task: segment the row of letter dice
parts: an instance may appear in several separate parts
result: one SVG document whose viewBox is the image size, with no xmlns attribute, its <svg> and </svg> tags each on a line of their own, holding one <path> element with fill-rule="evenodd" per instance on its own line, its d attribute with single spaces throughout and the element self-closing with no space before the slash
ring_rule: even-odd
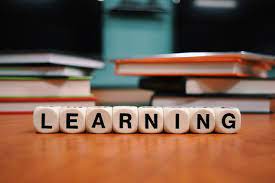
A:
<svg viewBox="0 0 275 183">
<path fill-rule="evenodd" d="M 60 131 L 66 133 L 81 133 L 85 132 L 94 133 L 109 133 L 113 131 L 117 133 L 134 133 L 138 132 L 143 133 L 159 133 L 163 132 L 170 133 L 185 133 L 189 131 L 195 133 L 209 133 L 213 132 L 224 133 L 236 133 L 240 130 L 241 124 L 241 115 L 239 109 L 235 108 L 195 108 L 173 107 L 148 107 L 122 106 L 109 107 L 99 106 L 95 106 L 93 107 L 37 107 L 34 111 L 33 118 L 36 131 L 42 133 L 55 133 Z"/>
</svg>

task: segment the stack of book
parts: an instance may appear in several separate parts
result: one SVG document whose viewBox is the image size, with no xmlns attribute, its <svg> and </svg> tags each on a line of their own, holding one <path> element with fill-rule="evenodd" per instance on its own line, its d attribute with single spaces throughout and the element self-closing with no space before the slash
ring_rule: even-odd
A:
<svg viewBox="0 0 275 183">
<path fill-rule="evenodd" d="M 88 106 L 95 105 L 95 98 L 90 91 L 90 84 L 91 74 L 94 69 L 102 68 L 104 65 L 101 61 L 68 55 L 51 53 L 19 53 L 15 54 L 0 54 L 0 113 L 31 113 L 36 106 L 45 105 L 57 105 L 61 106 L 65 105 L 74 106 Z"/>
<path fill-rule="evenodd" d="M 118 75 L 137 76 L 143 76 L 140 81 L 139 86 L 143 89 L 153 90 L 154 94 L 151 100 L 152 106 L 184 106 L 191 107 L 202 106 L 213 107 L 217 106 L 232 107 L 238 107 L 242 112 L 249 113 L 268 113 L 272 112 L 272 103 L 275 92 L 275 79 L 269 78 L 267 74 L 275 63 L 273 56 L 244 52 L 216 53 L 211 53 L 185 53 L 162 55 L 147 58 L 127 59 L 122 59 L 116 60 L 116 72 Z"/>
</svg>

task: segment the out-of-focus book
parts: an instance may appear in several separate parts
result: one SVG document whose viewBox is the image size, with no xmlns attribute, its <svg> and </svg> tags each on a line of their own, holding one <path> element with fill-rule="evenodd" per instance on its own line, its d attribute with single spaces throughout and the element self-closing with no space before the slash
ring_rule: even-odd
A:
<svg viewBox="0 0 275 183">
<path fill-rule="evenodd" d="M 88 96 L 91 94 L 90 89 L 90 77 L 87 76 L 83 77 L 47 77 L 49 78 L 41 77 L 0 77 L 0 96 L 4 97 L 9 96 L 26 96 L 24 97 L 31 96 L 29 97 L 38 96 L 45 96 L 43 97 L 50 96 Z"/>
<path fill-rule="evenodd" d="M 270 95 L 275 94 L 275 78 L 265 78 L 249 77 L 245 77 L 239 78 L 241 77 L 146 77 L 141 79 L 139 83 L 139 87 L 143 89 L 156 91 L 161 92 L 175 92 L 183 94 L 263 94 L 261 95 L 268 94 Z"/>
<path fill-rule="evenodd" d="M 16 66 L 21 65 L 30 65 L 34 66 L 49 65 L 59 65 L 75 67 L 83 68 L 98 69 L 103 68 L 104 64 L 103 62 L 89 58 L 82 57 L 78 56 L 62 54 L 54 53 L 50 53 L 44 52 L 46 53 L 16 53 L 4 54 L 0 54 L 0 65 L 4 66 L 7 65 L 12 65 Z"/>
<path fill-rule="evenodd" d="M 115 67 L 116 74 L 120 75 L 137 76 L 233 76 L 246 77 L 248 76 L 265 77 L 267 76 L 267 71 L 271 69 L 271 65 L 275 64 L 273 56 L 257 54 L 253 53 L 245 52 L 234 52 L 222 53 L 208 52 L 198 53 L 183 53 L 173 54 L 159 55 L 151 57 L 141 58 L 119 59 L 115 60 L 116 69 Z"/>
<path fill-rule="evenodd" d="M 176 106 L 197 107 L 201 106 L 206 107 L 224 106 L 225 107 L 238 107 L 242 112 L 253 113 L 268 113 L 273 111 L 273 100 L 275 93 L 275 79 L 268 78 L 267 73 L 275 63 L 275 57 L 270 55 L 266 55 L 247 52 L 194 52 L 192 53 L 183 53 L 159 55 L 145 58 L 141 58 L 119 59 L 115 61 L 116 67 L 116 74 L 124 76 L 143 76 L 138 84 L 141 89 L 150 90 L 155 93 L 151 99 L 151 105 L 156 106 Z"/>
<path fill-rule="evenodd" d="M 80 76 L 85 76 L 90 75 L 91 71 L 92 70 L 81 68 L 62 66 L 1 66 L 0 69 L 0 76 L 21 76 L 23 77 L 27 76 L 50 77 L 61 77 Z"/>
<path fill-rule="evenodd" d="M 215 107 L 219 106 L 226 107 L 235 107 L 239 108 L 242 113 L 271 113 L 273 110 L 273 103 L 274 95 L 227 95 L 219 94 L 221 95 L 216 94 L 208 95 L 185 95 L 173 93 L 160 93 L 156 92 L 153 96 L 151 100 L 151 106 L 170 106 L 193 107 Z"/>
<path fill-rule="evenodd" d="M 96 96 L 97 100 L 97 105 L 133 105 L 138 106 L 149 105 L 150 101 L 151 98 L 154 92 L 147 90 L 135 88 L 95 88 L 97 89 L 92 89 L 93 94 Z"/>
<path fill-rule="evenodd" d="M 42 105 L 57 105 L 62 106 L 66 105 L 75 106 L 90 106 L 95 105 L 95 97 L 90 90 L 90 75 L 95 69 L 99 69 L 105 66 L 103 62 L 89 58 L 70 55 L 51 53 L 10 53 L 8 54 L 0 54 L 0 113 L 22 113 L 31 112 L 35 106 Z"/>
<path fill-rule="evenodd" d="M 18 97 L 0 97 L 0 114 L 4 114 L 21 113 L 23 114 L 28 113 L 32 113 L 34 108 L 38 106 L 75 106 L 75 107 L 79 106 L 83 107 L 94 106 L 96 101 L 96 99 L 94 96 L 90 95 L 91 96 L 84 97 L 82 96 L 78 97 L 76 96 L 72 97 L 66 96 L 68 97 L 51 97 L 47 96 L 33 97 L 22 97 L 24 96 Z"/>
<path fill-rule="evenodd" d="M 151 102 L 152 106 L 185 106 L 189 107 L 202 106 L 209 106 L 213 107 L 217 106 L 232 107 L 236 107 L 240 108 L 241 112 L 250 113 L 270 113 L 273 109 L 272 104 L 274 103 L 275 89 L 275 79 L 270 78 L 266 79 L 260 78 L 247 78 L 225 77 L 221 78 L 213 77 L 148 77 L 140 79 L 139 87 L 143 89 L 150 90 L 154 92 Z"/>
</svg>

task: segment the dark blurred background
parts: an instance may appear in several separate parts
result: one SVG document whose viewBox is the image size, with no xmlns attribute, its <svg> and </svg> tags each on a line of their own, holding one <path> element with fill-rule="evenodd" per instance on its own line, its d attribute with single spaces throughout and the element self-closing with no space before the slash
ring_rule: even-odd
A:
<svg viewBox="0 0 275 183">
<path fill-rule="evenodd" d="M 175 49 L 179 51 L 238 51 L 242 50 L 273 54 L 275 53 L 275 24 L 273 20 L 274 19 L 275 1 L 269 0 L 262 1 L 258 0 L 183 0 L 176 6 L 175 27 L 175 40 L 176 44 Z"/>
<path fill-rule="evenodd" d="M 164 53 L 198 51 L 238 51 L 242 50 L 262 53 L 275 54 L 275 28 L 274 17 L 275 1 L 269 0 L 171 0 L 114 0 L 110 1 L 86 0 L 0 0 L 0 52 L 21 52 L 54 51 L 94 57 L 102 59 L 106 64 L 105 69 L 97 72 L 93 82 L 95 87 L 112 86 L 136 86 L 138 78 L 134 77 L 129 78 L 114 76 L 113 71 L 113 65 L 109 61 L 116 58 L 143 56 Z"/>
<path fill-rule="evenodd" d="M 0 0 L 0 20 L 1 24 L 0 41 L 0 51 L 56 51 L 91 56 L 101 56 L 102 42 L 101 36 L 102 30 L 102 20 L 101 9 L 102 3 L 94 0 L 23 0 Z"/>
</svg>

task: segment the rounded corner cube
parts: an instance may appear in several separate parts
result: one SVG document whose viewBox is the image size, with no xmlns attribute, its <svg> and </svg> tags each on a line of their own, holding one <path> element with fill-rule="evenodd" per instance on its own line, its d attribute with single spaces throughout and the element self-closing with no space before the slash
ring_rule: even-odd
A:
<svg viewBox="0 0 275 183">
<path fill-rule="evenodd" d="M 33 122 L 35 130 L 40 133 L 55 133 L 59 132 L 70 133 L 112 133 L 110 132 L 121 133 L 158 133 L 164 132 L 168 133 L 181 134 L 189 132 L 196 133 L 212 133 L 212 132 L 229 134 L 239 132 L 241 127 L 241 114 L 238 108 L 231 108 L 217 107 L 213 108 L 203 107 L 194 107 L 190 108 L 184 107 L 160 107 L 144 106 L 140 107 L 132 106 L 103 106 L 81 107 L 40 106 L 35 108 L 33 115 Z"/>
<path fill-rule="evenodd" d="M 113 107 L 113 131 L 117 133 L 136 133 L 138 129 L 139 122 L 138 113 L 138 108 L 135 106 L 117 106 Z"/>
<path fill-rule="evenodd" d="M 86 131 L 89 133 L 108 133 L 112 132 L 112 120 L 113 116 L 112 111 L 113 113 L 113 108 L 109 106 L 94 106 L 92 107 L 88 107 L 86 111 Z"/>
<path fill-rule="evenodd" d="M 40 107 L 36 107 L 33 113 L 33 123 L 35 130 L 39 133 L 55 133 L 59 132 L 60 127 L 59 124 L 60 117 L 59 116 L 60 111 L 60 107 L 56 106 L 57 107 L 42 106 L 38 106 Z"/>
<path fill-rule="evenodd" d="M 144 133 L 161 133 L 163 130 L 163 108 L 159 107 L 153 107 L 148 106 L 144 107 L 139 107 L 138 110 L 139 125 L 138 128 L 139 132 Z"/>
</svg>

